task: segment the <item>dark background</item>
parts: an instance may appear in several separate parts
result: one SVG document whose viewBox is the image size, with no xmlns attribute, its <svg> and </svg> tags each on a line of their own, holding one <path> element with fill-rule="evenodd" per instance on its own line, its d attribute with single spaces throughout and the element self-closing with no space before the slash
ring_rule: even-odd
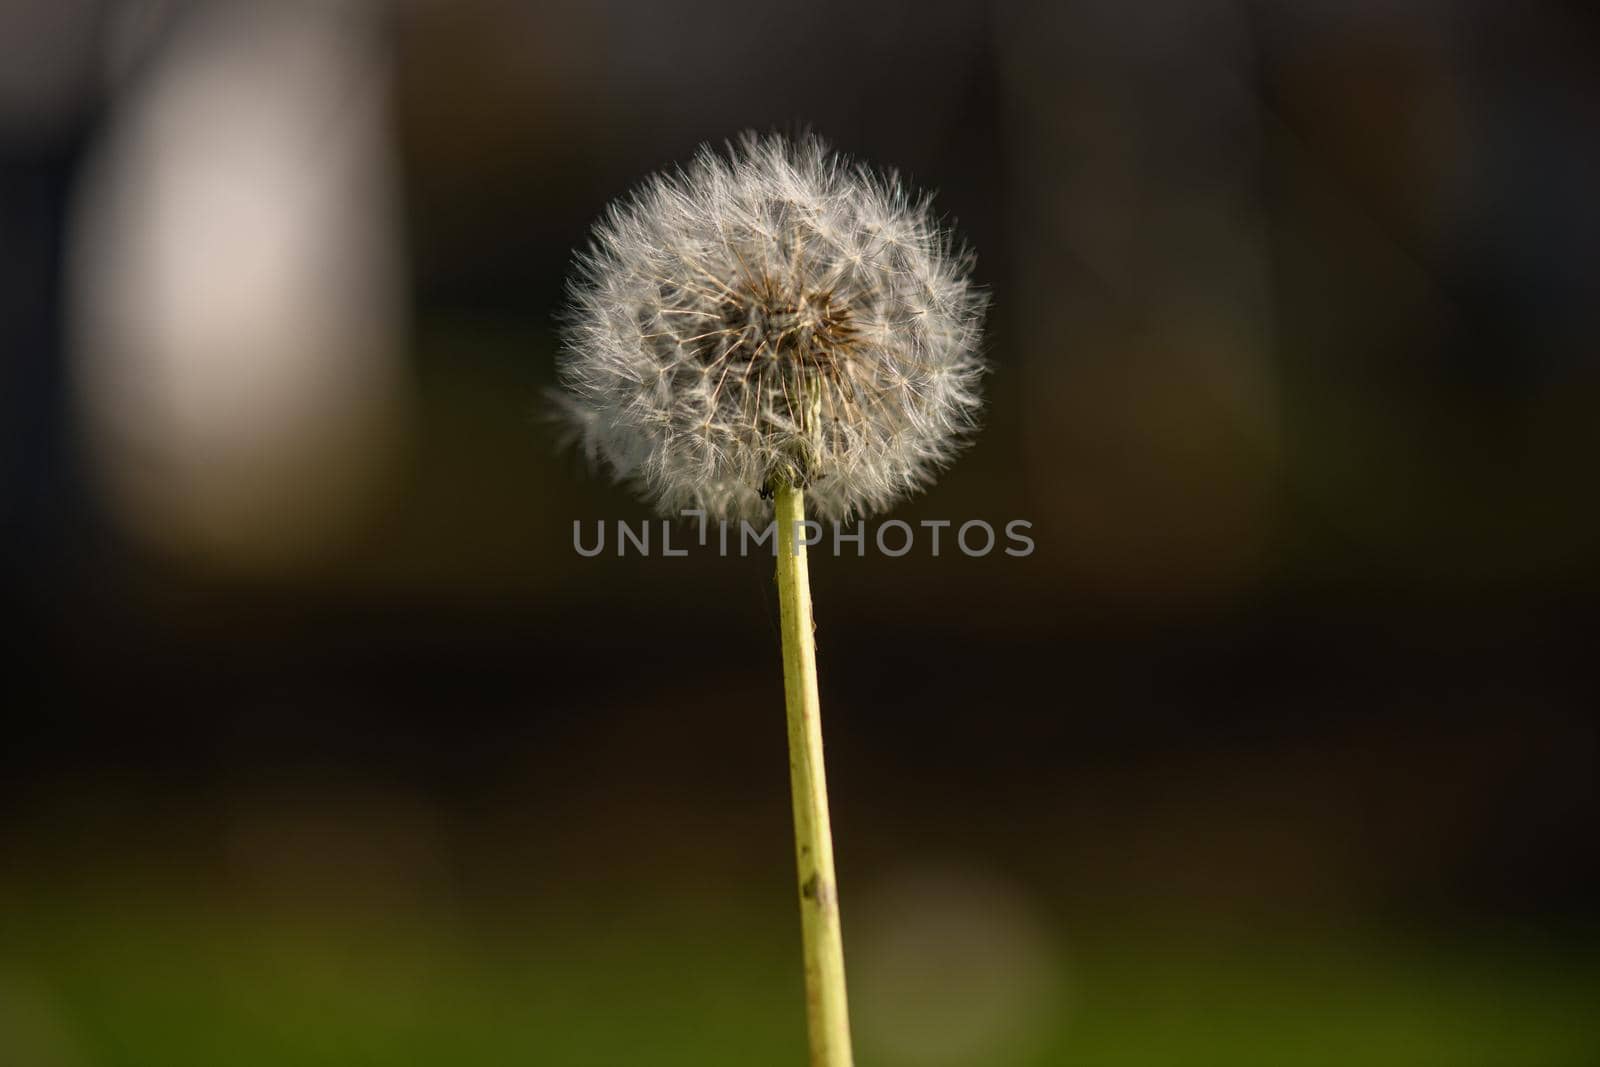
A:
<svg viewBox="0 0 1600 1067">
<path fill-rule="evenodd" d="M 811 3 L 0 3 L 0 419 L 7 710 L 0 768 L 0 1061 L 22 1065 L 330 1063 L 800 1064 L 805 1047 L 771 559 L 578 557 L 571 524 L 646 518 L 642 505 L 558 450 L 544 416 L 565 274 L 594 217 L 645 175 L 748 128 L 814 132 L 937 193 L 992 293 L 988 423 L 970 453 L 895 518 L 1033 522 L 1034 555 L 814 558 L 825 730 L 859 1058 L 863 1064 L 1589 1064 L 1600 1054 L 1593 639 L 1600 580 L 1594 465 L 1600 440 L 1600 27 L 1584 3 Z"/>
</svg>

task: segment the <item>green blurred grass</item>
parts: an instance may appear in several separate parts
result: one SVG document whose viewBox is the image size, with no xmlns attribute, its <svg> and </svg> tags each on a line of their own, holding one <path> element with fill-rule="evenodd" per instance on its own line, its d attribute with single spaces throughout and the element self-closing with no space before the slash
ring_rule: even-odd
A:
<svg viewBox="0 0 1600 1067">
<path fill-rule="evenodd" d="M 22 1067 L 333 1065 L 800 1065 L 805 1061 L 795 932 L 764 913 L 714 906 L 609 909 L 593 902 L 535 913 L 430 909 L 326 910 L 15 902 L 0 906 L 0 1063 Z M 1069 946 L 1055 946 L 1064 967 L 1046 1032 L 1011 1050 L 994 1050 L 973 1064 L 1149 1065 L 1587 1065 L 1600 1061 L 1600 964 L 1592 947 L 1529 941 L 1401 943 L 1380 939 L 1187 936 L 1124 925 L 1120 933 L 1080 921 Z M 855 1002 L 862 1064 L 910 1063 L 871 1038 L 873 1003 Z"/>
</svg>

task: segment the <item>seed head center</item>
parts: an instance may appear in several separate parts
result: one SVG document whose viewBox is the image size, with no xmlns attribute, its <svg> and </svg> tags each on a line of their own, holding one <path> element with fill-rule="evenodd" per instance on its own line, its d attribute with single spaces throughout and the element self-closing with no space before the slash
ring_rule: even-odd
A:
<svg viewBox="0 0 1600 1067">
<path fill-rule="evenodd" d="M 740 288 L 724 300 L 721 310 L 729 346 L 725 358 L 762 365 L 776 366 L 787 363 L 824 366 L 838 360 L 855 336 L 848 309 L 831 291 L 796 289 L 785 290 L 769 282 Z"/>
</svg>

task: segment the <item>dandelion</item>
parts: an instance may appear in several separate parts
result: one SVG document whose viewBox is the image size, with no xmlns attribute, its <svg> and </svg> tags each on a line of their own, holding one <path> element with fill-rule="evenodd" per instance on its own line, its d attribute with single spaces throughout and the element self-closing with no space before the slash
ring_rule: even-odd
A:
<svg viewBox="0 0 1600 1067">
<path fill-rule="evenodd" d="M 971 259 L 936 222 L 928 197 L 831 152 L 820 140 L 745 135 L 723 156 L 705 148 L 687 167 L 656 176 L 607 211 L 578 261 L 559 372 L 558 401 L 583 451 L 669 516 L 694 508 L 713 518 L 777 517 L 781 629 L 812 1064 L 845 1067 L 851 1063 L 842 948 L 823 760 L 807 555 L 799 532 L 808 500 L 818 517 L 843 521 L 886 509 L 926 485 L 959 452 L 976 426 L 984 366 L 978 347 L 987 297 L 970 281 Z"/>
<path fill-rule="evenodd" d="M 978 349 L 985 296 L 969 279 L 970 257 L 955 248 L 930 211 L 929 200 L 828 151 L 821 141 L 745 136 L 725 159 L 706 149 L 684 170 L 656 176 L 607 212 L 579 263 L 561 368 L 564 406 L 584 450 L 669 515 L 696 508 L 715 518 L 769 515 L 771 488 L 781 481 L 805 490 L 816 515 L 836 520 L 881 511 L 926 485 L 957 453 L 975 425 L 983 366 Z"/>
</svg>

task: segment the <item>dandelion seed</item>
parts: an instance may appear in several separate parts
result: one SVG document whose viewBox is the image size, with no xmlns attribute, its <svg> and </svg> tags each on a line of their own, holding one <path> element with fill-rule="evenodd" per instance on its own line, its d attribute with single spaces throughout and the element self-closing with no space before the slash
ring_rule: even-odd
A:
<svg viewBox="0 0 1600 1067">
<path fill-rule="evenodd" d="M 932 214 L 928 198 L 831 152 L 820 140 L 744 135 L 721 156 L 705 148 L 686 168 L 655 176 L 596 223 L 590 248 L 579 256 L 560 367 L 560 402 L 581 448 L 669 515 L 695 507 L 714 517 L 757 518 L 771 511 L 768 488 L 782 481 L 804 490 L 819 517 L 841 519 L 882 511 L 924 486 L 960 451 L 977 422 L 984 365 L 978 350 L 987 297 L 970 282 L 971 255 L 957 249 Z"/>
</svg>

